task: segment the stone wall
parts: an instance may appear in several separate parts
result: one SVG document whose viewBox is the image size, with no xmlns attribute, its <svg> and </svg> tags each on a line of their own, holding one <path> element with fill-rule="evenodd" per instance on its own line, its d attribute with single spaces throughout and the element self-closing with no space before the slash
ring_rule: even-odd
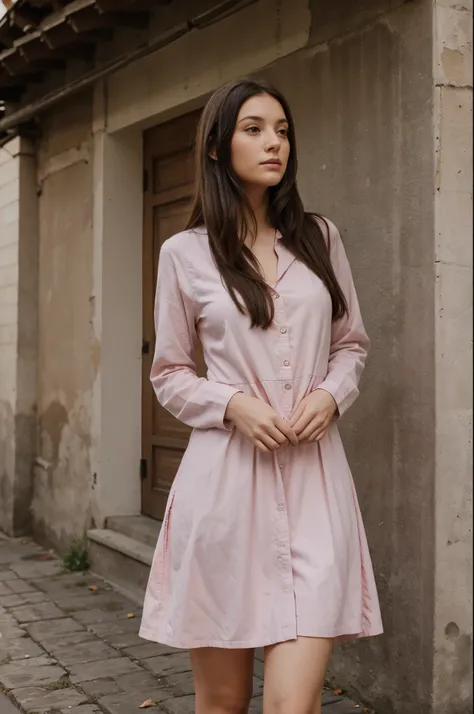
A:
<svg viewBox="0 0 474 714">
<path fill-rule="evenodd" d="M 442 0 L 435 3 L 434 87 L 435 169 L 435 199 L 434 264 L 435 280 L 436 430 L 434 514 L 435 520 L 434 661 L 434 711 L 468 714 L 473 710 L 472 691 L 472 298 L 472 3 Z"/>
<path fill-rule="evenodd" d="M 63 550 L 92 523 L 90 504 L 94 485 L 90 465 L 91 431 L 91 391 L 98 364 L 98 358 L 91 327 L 94 310 L 94 299 L 92 293 L 92 100 L 89 92 L 57 107 L 42 120 L 42 137 L 38 154 L 39 212 L 39 280 L 38 405 L 38 456 L 35 468 L 34 496 L 32 505 L 35 535 L 42 541 Z"/>
<path fill-rule="evenodd" d="M 37 265 L 37 211 L 35 149 L 26 139 L 15 138 L 0 149 L 0 529 L 11 535 L 19 535 L 30 530 L 30 504 L 32 488 L 32 467 L 35 454 L 36 415 Z"/>
</svg>

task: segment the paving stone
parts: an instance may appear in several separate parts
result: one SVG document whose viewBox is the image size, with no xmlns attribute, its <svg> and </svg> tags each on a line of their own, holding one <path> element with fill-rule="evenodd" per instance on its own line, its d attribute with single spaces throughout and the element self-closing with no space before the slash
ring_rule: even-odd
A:
<svg viewBox="0 0 474 714">
<path fill-rule="evenodd" d="M 13 591 L 8 587 L 5 582 L 0 582 L 0 598 L 4 596 L 11 596 Z"/>
<path fill-rule="evenodd" d="M 64 613 L 53 603 L 48 601 L 46 602 L 22 606 L 11 609 L 11 614 L 21 623 L 25 623 L 44 620 L 50 620 L 61 617 Z"/>
<path fill-rule="evenodd" d="M 0 662 L 2 659 L 2 655 L 8 656 L 8 658 L 12 660 L 30 658 L 35 658 L 44 654 L 43 649 L 36 644 L 31 638 L 24 636 L 26 637 L 16 638 L 12 640 L 5 638 L 0 638 Z"/>
<path fill-rule="evenodd" d="M 98 703 L 110 714 L 131 714 L 132 712 L 139 711 L 139 707 L 145 700 L 150 699 L 160 705 L 144 710 L 152 714 L 161 713 L 165 710 L 162 703 L 163 695 L 163 691 L 158 688 L 144 693 L 137 692 L 109 695 L 100 699 Z M 179 710 L 179 714 L 189 714 L 187 709 Z M 194 709 L 188 711 L 194 713 Z"/>
<path fill-rule="evenodd" d="M 106 660 L 83 664 L 74 665 L 70 670 L 71 682 L 78 683 L 99 678 L 110 677 L 117 678 L 129 672 L 139 671 L 139 666 L 127 658 L 123 657 L 110 660 Z"/>
<path fill-rule="evenodd" d="M 50 599 L 66 612 L 71 613 L 79 612 L 94 608 L 113 613 L 127 613 L 134 610 L 133 604 L 124 602 L 118 598 L 114 597 L 113 593 L 104 593 L 98 594 L 91 592 L 78 593 L 69 594 L 50 595 Z"/>
<path fill-rule="evenodd" d="M 128 612 L 135 612 L 135 609 L 125 609 L 118 611 L 113 611 L 95 608 L 74 612 L 73 617 L 79 622 L 86 625 L 126 620 Z"/>
<path fill-rule="evenodd" d="M 35 658 L 30 660 L 18 660 L 9 664 L 0 667 L 0 681 L 6 689 L 14 689 L 29 686 L 38 686 L 52 684 L 58 681 L 67 674 L 65 670 L 57 665 L 49 664 L 31 664 L 42 658 Z M 30 667 L 21 667 L 26 663 L 31 663 Z"/>
<path fill-rule="evenodd" d="M 52 708 L 56 709 L 61 708 L 75 707 L 83 703 L 88 703 L 88 697 L 80 692 L 73 686 L 52 691 L 38 687 L 30 687 L 14 690 L 13 695 L 26 712 L 38 712 L 38 714 L 49 713 Z"/>
<path fill-rule="evenodd" d="M 58 560 L 48 561 L 29 561 L 14 563 L 11 565 L 11 569 L 20 577 L 28 580 L 31 579 L 43 577 L 49 577 L 58 573 L 62 570 L 62 563 Z"/>
<path fill-rule="evenodd" d="M 7 624 L 0 624 L 0 642 L 4 638 L 11 641 L 15 639 L 25 637 L 26 633 L 24 629 L 19 627 L 20 626 L 15 626 Z"/>
<path fill-rule="evenodd" d="M 123 649 L 123 652 L 134 659 L 141 660 L 147 658 L 181 652 L 183 651 L 158 643 L 149 643 Z"/>
<path fill-rule="evenodd" d="M 153 673 L 159 676 L 163 676 L 176 673 L 191 671 L 191 664 L 188 652 L 181 652 L 150 658 L 142 661 L 141 664 Z"/>
<path fill-rule="evenodd" d="M 13 543 L 9 543 L 0 545 L 0 563 L 9 566 L 13 571 L 13 565 L 16 561 L 33 556 L 37 556 L 43 552 L 43 548 L 32 542 L 26 543 L 17 542 Z"/>
<path fill-rule="evenodd" d="M 100 709 L 97 709 L 94 705 L 86 704 L 86 705 L 64 709 L 61 709 L 61 714 L 102 714 Z"/>
<path fill-rule="evenodd" d="M 258 660 L 260 659 L 255 658 L 254 663 L 254 671 L 255 675 L 263 679 L 264 675 L 264 665 L 263 661 Z"/>
<path fill-rule="evenodd" d="M 160 677 L 160 685 L 165 684 L 172 694 L 177 696 L 194 695 L 194 682 L 192 672 L 180 672 L 182 673 L 172 674 L 162 679 Z"/>
<path fill-rule="evenodd" d="M 322 710 L 323 714 L 355 714 L 355 712 L 363 712 L 363 708 L 362 706 L 358 708 L 354 702 L 347 699 L 341 699 L 340 701 L 327 704 L 323 706 Z"/>
<path fill-rule="evenodd" d="M 92 662 L 120 657 L 120 653 L 96 638 L 95 641 L 87 641 L 77 644 L 72 647 L 69 645 L 55 649 L 54 654 L 59 663 L 65 666 L 69 666 L 82 663 Z"/>
<path fill-rule="evenodd" d="M 72 573 L 64 571 L 48 578 L 39 577 L 29 579 L 29 581 L 34 587 L 50 594 L 63 593 L 70 593 L 76 591 L 80 592 L 84 589 L 91 585 L 99 585 L 98 581 L 87 574 L 82 572 L 78 573 Z"/>
<path fill-rule="evenodd" d="M 107 635 L 104 635 L 101 637 L 111 645 L 119 649 L 123 649 L 127 647 L 132 647 L 139 646 L 143 645 L 143 639 L 139 637 L 136 632 L 132 632 L 128 633 L 119 633 Z"/>
<path fill-rule="evenodd" d="M 9 569 L 5 569 L 7 570 L 0 570 L 0 582 L 9 581 L 13 579 L 18 578 L 18 576 Z"/>
<path fill-rule="evenodd" d="M 81 688 L 89 695 L 94 698 L 101 697 L 112 694 L 120 693 L 127 690 L 124 688 L 120 687 L 117 681 L 111 678 L 103 678 L 80 683 Z M 119 681 L 122 682 L 123 678 L 122 676 Z"/>
<path fill-rule="evenodd" d="M 264 681 L 259 678 L 254 676 L 253 681 L 253 691 L 252 696 L 255 697 L 262 695 L 263 695 L 263 686 L 264 686 L 263 682 Z"/>
<path fill-rule="evenodd" d="M 6 695 L 0 692 L 0 710 L 1 714 L 20 714 L 20 710 L 10 701 Z"/>
<path fill-rule="evenodd" d="M 195 714 L 195 700 L 194 696 L 184 696 L 178 698 L 166 700 L 165 702 L 160 703 L 160 707 L 169 714 Z"/>
<path fill-rule="evenodd" d="M 59 635 L 67 633 L 82 631 L 86 631 L 84 627 L 71 618 L 62 618 L 60 619 L 55 619 L 44 622 L 39 622 L 26 625 L 26 628 L 29 634 L 36 640 L 41 641 L 42 638 L 54 635 Z"/>
<path fill-rule="evenodd" d="M 1 615 L 0 616 L 0 627 L 5 626 L 12 625 L 10 626 L 15 626 L 18 624 L 14 617 L 9 613 L 5 613 Z"/>
<path fill-rule="evenodd" d="M 20 669 L 24 670 L 38 666 L 48 665 L 55 664 L 55 660 L 46 653 L 42 653 L 40 656 L 19 661 L 5 665 L 0 668 L 0 674 L 3 672 L 7 672 Z"/>
<path fill-rule="evenodd" d="M 121 636 L 125 634 L 137 634 L 140 626 L 140 622 L 137 618 L 127 619 L 129 618 L 112 621 L 88 623 L 88 629 L 112 644 L 111 639 L 116 636 Z M 144 640 L 140 637 L 140 643 L 143 644 Z"/>
<path fill-rule="evenodd" d="M 93 633 L 83 630 L 83 631 L 61 634 L 59 635 L 53 634 L 49 636 L 44 636 L 41 640 L 41 645 L 55 656 L 57 652 L 66 647 L 71 648 L 81 645 L 88 642 L 95 642 L 100 641 Z"/>
<path fill-rule="evenodd" d="M 21 596 L 17 594 L 10 593 L 9 595 L 0 596 L 0 605 L 5 608 L 11 608 L 25 604 L 25 602 Z"/>
<path fill-rule="evenodd" d="M 323 705 L 326 705 L 336 703 L 343 700 L 344 699 L 343 697 L 339 695 L 335 695 L 331 690 L 324 690 L 323 692 L 322 701 Z"/>
<path fill-rule="evenodd" d="M 117 683 L 123 692 L 128 692 L 132 690 L 139 690 L 145 692 L 157 686 L 157 683 L 161 688 L 162 684 L 161 681 L 154 675 L 147 671 L 140 668 L 140 671 L 127 674 L 121 676 Z"/>
<path fill-rule="evenodd" d="M 39 591 L 30 592 L 22 593 L 21 596 L 22 599 L 25 604 L 32 603 L 30 604 L 44 602 L 48 600 L 48 596 L 44 593 Z"/>
<path fill-rule="evenodd" d="M 263 697 L 256 697 L 251 700 L 250 705 L 248 712 L 248 714 L 262 714 L 263 710 Z"/>
<path fill-rule="evenodd" d="M 35 588 L 23 579 L 16 577 L 18 578 L 6 582 L 6 584 L 10 590 L 14 593 L 18 594 L 38 592 Z"/>
</svg>

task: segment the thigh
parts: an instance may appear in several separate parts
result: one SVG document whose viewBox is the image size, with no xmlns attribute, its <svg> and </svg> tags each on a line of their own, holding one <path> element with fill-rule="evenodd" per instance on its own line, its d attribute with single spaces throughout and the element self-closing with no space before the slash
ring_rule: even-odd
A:
<svg viewBox="0 0 474 714">
<path fill-rule="evenodd" d="M 190 650 L 190 655 L 194 679 L 196 699 L 196 714 L 219 714 L 223 713 L 236 714 L 246 714 L 253 689 L 253 677 L 254 649 L 197 648 Z"/>
<path fill-rule="evenodd" d="M 264 714 L 318 714 L 321 710 L 321 699 L 325 676 L 334 641 L 330 639 L 307 637 L 300 637 L 295 640 L 280 643 L 265 648 L 264 677 Z"/>
</svg>

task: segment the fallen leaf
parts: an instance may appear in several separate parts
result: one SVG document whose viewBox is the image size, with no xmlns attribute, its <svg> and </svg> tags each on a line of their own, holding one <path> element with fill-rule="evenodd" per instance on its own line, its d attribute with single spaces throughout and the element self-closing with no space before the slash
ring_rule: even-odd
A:
<svg viewBox="0 0 474 714">
<path fill-rule="evenodd" d="M 155 703 L 150 699 L 149 699 L 145 701 L 138 707 L 142 709 L 151 707 L 155 706 Z"/>
<path fill-rule="evenodd" d="M 53 556 L 51 554 L 47 553 L 43 554 L 40 554 L 39 556 L 39 560 L 43 561 L 52 560 L 53 558 Z"/>
<path fill-rule="evenodd" d="M 89 587 L 89 590 L 94 592 L 98 590 L 98 587 L 95 585 L 93 585 Z"/>
<path fill-rule="evenodd" d="M 133 613 L 128 613 L 127 615 L 127 619 L 128 618 L 130 619 L 135 618 L 135 614 Z"/>
<path fill-rule="evenodd" d="M 364 714 L 370 714 L 370 710 L 368 708 L 364 708 Z"/>
<path fill-rule="evenodd" d="M 334 695 L 338 696 L 342 694 L 342 690 L 341 689 L 337 689 L 333 691 Z"/>
</svg>

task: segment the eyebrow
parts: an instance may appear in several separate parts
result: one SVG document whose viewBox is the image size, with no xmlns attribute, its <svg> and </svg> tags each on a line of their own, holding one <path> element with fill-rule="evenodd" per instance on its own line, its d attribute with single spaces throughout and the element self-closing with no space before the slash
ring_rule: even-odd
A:
<svg viewBox="0 0 474 714">
<path fill-rule="evenodd" d="M 261 121 L 265 121 L 262 117 L 254 115 L 250 115 L 245 117 L 238 121 L 240 123 L 246 120 Z M 286 118 L 282 118 L 276 121 L 277 124 L 289 124 L 288 120 Z"/>
</svg>

